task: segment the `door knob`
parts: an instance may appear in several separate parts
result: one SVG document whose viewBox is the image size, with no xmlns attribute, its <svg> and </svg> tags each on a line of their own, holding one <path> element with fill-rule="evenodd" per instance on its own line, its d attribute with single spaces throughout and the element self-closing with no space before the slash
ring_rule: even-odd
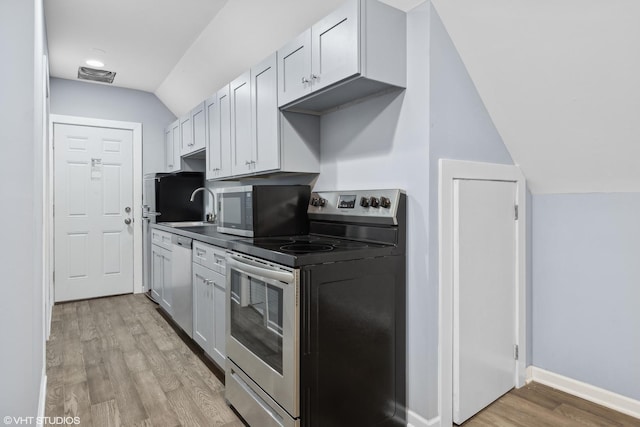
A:
<svg viewBox="0 0 640 427">
<path fill-rule="evenodd" d="M 131 211 L 131 207 L 127 207 L 129 206 L 125 207 L 125 211 L 126 213 L 130 213 Z"/>
<path fill-rule="evenodd" d="M 124 221 L 124 222 L 126 225 L 130 225 L 132 222 L 133 221 L 129 218 L 126 218 Z"/>
</svg>

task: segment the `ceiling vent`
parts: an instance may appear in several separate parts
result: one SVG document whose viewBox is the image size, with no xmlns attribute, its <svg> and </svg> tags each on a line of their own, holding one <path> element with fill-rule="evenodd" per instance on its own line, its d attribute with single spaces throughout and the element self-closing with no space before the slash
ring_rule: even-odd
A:
<svg viewBox="0 0 640 427">
<path fill-rule="evenodd" d="M 78 79 L 94 81 L 112 84 L 116 74 L 116 73 L 111 71 L 101 70 L 80 66 L 78 69 Z"/>
</svg>

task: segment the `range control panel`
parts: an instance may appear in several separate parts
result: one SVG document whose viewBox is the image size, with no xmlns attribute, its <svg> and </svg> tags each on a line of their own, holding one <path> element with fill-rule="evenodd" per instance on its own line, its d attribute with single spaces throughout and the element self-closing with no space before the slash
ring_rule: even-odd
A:
<svg viewBox="0 0 640 427">
<path fill-rule="evenodd" d="M 356 217 L 361 218 L 366 221 L 367 218 L 391 219 L 394 224 L 401 196 L 404 192 L 398 189 L 384 189 L 382 190 L 368 190 L 313 192 L 311 195 L 309 207 L 308 211 L 310 218 L 330 220 L 347 220 L 347 217 Z M 339 217 L 346 217 L 342 219 Z"/>
</svg>

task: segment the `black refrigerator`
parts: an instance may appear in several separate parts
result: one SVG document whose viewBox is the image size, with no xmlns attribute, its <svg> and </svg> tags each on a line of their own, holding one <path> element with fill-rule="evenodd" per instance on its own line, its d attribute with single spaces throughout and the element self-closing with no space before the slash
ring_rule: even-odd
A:
<svg viewBox="0 0 640 427">
<path fill-rule="evenodd" d="M 148 174 L 144 176 L 143 201 L 142 213 L 143 219 L 143 283 L 145 292 L 150 289 L 151 240 L 150 223 L 192 221 L 200 221 L 204 219 L 203 193 L 199 192 L 191 203 L 190 198 L 193 191 L 198 188 L 203 187 L 205 183 L 204 174 L 200 172 L 184 172 L 175 174 Z"/>
</svg>

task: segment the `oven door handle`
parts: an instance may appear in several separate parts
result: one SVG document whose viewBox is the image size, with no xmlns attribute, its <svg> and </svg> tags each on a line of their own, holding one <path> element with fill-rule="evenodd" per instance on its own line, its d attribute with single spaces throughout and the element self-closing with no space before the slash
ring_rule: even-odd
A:
<svg viewBox="0 0 640 427">
<path fill-rule="evenodd" d="M 289 284 L 294 283 L 295 279 L 294 274 L 290 272 L 273 270 L 248 264 L 242 260 L 233 256 L 228 257 L 226 263 L 228 267 L 235 268 L 240 271 L 270 279 L 277 280 Z"/>
</svg>

